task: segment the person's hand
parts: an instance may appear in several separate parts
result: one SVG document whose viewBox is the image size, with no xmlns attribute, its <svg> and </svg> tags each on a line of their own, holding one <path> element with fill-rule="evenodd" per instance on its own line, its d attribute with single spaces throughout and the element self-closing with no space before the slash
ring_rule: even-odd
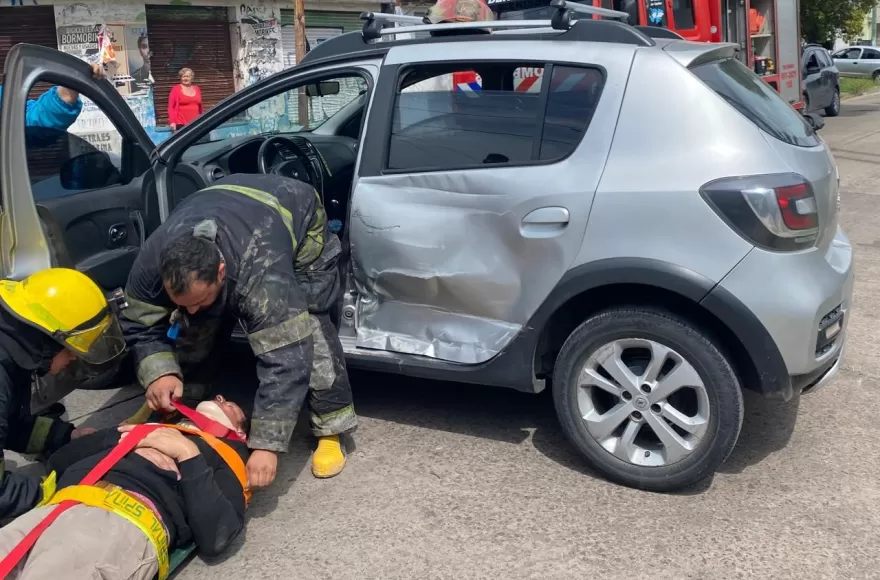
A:
<svg viewBox="0 0 880 580">
<path fill-rule="evenodd" d="M 85 428 L 75 428 L 71 433 L 71 440 L 74 440 L 84 436 L 92 434 L 97 432 L 96 428 L 83 427 Z"/>
<path fill-rule="evenodd" d="M 248 481 L 250 487 L 255 488 L 265 487 L 271 484 L 274 480 L 276 476 L 277 466 L 277 453 L 272 451 L 262 450 L 253 450 L 247 463 Z"/>
<path fill-rule="evenodd" d="M 177 126 L 176 123 L 172 123 L 171 122 L 170 127 L 172 131 L 176 131 L 177 130 Z"/>
<path fill-rule="evenodd" d="M 170 412 L 174 411 L 172 404 L 172 399 L 180 399 L 183 395 L 183 383 L 179 378 L 173 375 L 167 375 L 157 379 L 148 386 L 146 394 L 147 403 L 151 410 Z"/>
<path fill-rule="evenodd" d="M 103 65 L 99 63 L 91 64 L 92 70 L 92 75 L 95 80 L 100 80 L 106 78 L 106 73 Z"/>
<path fill-rule="evenodd" d="M 177 480 L 181 480 L 181 475 L 177 464 L 172 458 L 161 452 L 153 448 L 137 448 L 134 452 L 152 463 L 157 467 L 162 470 L 176 473 Z"/>
<path fill-rule="evenodd" d="M 159 428 L 149 433 L 135 445 L 135 449 L 148 448 L 154 449 L 170 457 L 177 462 L 185 461 L 194 457 L 200 453 L 198 447 L 178 430 L 169 428 Z M 121 443 L 136 426 L 127 425 L 117 428 L 121 434 L 120 441 Z"/>
</svg>

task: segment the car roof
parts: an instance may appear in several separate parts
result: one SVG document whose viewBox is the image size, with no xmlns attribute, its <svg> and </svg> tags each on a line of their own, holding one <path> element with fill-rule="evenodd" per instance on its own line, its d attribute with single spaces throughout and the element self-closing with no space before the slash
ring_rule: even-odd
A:
<svg viewBox="0 0 880 580">
<path fill-rule="evenodd" d="M 492 21 L 425 25 L 420 22 L 412 26 L 391 27 L 381 18 L 393 16 L 366 12 L 360 16 L 365 23 L 362 31 L 349 32 L 326 40 L 314 47 L 300 63 L 306 65 L 368 57 L 384 57 L 393 47 L 432 44 L 498 41 L 512 42 L 523 41 L 580 42 L 621 44 L 643 49 L 654 48 L 664 51 L 686 66 L 702 55 L 713 54 L 715 58 L 723 57 L 735 45 L 727 43 L 699 43 L 687 41 L 673 31 L 659 27 L 633 26 L 612 20 L 578 19 L 562 25 L 555 21 Z M 553 0 L 553 5 L 570 7 L 576 3 L 563 0 Z M 451 35 L 435 36 L 426 35 L 432 31 L 455 32 Z M 716 52 L 720 46 L 725 50 L 721 53 Z M 413 38 L 414 33 L 422 36 Z M 399 36 L 406 34 L 409 38 Z"/>
</svg>

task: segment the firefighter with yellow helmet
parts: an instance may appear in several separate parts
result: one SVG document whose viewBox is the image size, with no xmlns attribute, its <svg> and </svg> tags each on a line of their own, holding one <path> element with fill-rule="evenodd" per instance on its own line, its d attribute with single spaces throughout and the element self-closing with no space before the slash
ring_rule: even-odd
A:
<svg viewBox="0 0 880 580">
<path fill-rule="evenodd" d="M 42 482 L 20 474 L 5 471 L 1 455 L 5 449 L 23 453 L 50 453 L 72 440 L 95 430 L 91 429 L 76 429 L 71 423 L 58 419 L 31 415 L 29 411 L 31 380 L 33 375 L 58 374 L 77 358 L 91 364 L 102 364 L 115 358 L 126 349 L 117 316 L 120 301 L 108 300 L 103 291 L 87 276 L 75 270 L 60 268 L 52 268 L 35 273 L 20 281 L 0 280 L 0 520 L 14 517 L 38 505 L 51 492 L 54 482 L 48 479 Z"/>
</svg>

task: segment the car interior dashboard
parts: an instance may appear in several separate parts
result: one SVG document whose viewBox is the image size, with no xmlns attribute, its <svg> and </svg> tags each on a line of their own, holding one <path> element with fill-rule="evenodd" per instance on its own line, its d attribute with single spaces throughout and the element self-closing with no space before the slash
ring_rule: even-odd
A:
<svg viewBox="0 0 880 580">
<path fill-rule="evenodd" d="M 247 174 L 270 173 L 301 180 L 313 186 L 322 196 L 329 220 L 339 220 L 344 224 L 354 171 L 358 144 L 356 139 L 340 135 L 323 135 L 307 132 L 295 133 L 271 133 L 262 135 L 237 137 L 214 142 L 197 143 L 189 148 L 175 168 L 172 206 L 175 206 L 189 195 L 231 174 Z"/>
</svg>

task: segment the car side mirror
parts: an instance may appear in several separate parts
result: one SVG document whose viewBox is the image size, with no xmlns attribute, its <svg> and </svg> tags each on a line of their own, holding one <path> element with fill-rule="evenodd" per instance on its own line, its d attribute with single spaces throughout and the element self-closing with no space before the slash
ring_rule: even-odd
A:
<svg viewBox="0 0 880 580">
<path fill-rule="evenodd" d="M 804 113 L 804 117 L 807 122 L 816 133 L 825 126 L 825 120 L 821 115 L 813 113 Z"/>
<path fill-rule="evenodd" d="M 338 81 L 323 81 L 317 84 L 306 85 L 306 93 L 308 97 L 315 97 L 335 95 L 340 92 L 340 85 Z"/>
<path fill-rule="evenodd" d="M 122 183 L 122 175 L 113 163 L 111 158 L 107 153 L 100 151 L 92 151 L 68 159 L 61 167 L 59 178 L 62 187 L 67 190 L 84 190 L 102 188 Z"/>
</svg>

